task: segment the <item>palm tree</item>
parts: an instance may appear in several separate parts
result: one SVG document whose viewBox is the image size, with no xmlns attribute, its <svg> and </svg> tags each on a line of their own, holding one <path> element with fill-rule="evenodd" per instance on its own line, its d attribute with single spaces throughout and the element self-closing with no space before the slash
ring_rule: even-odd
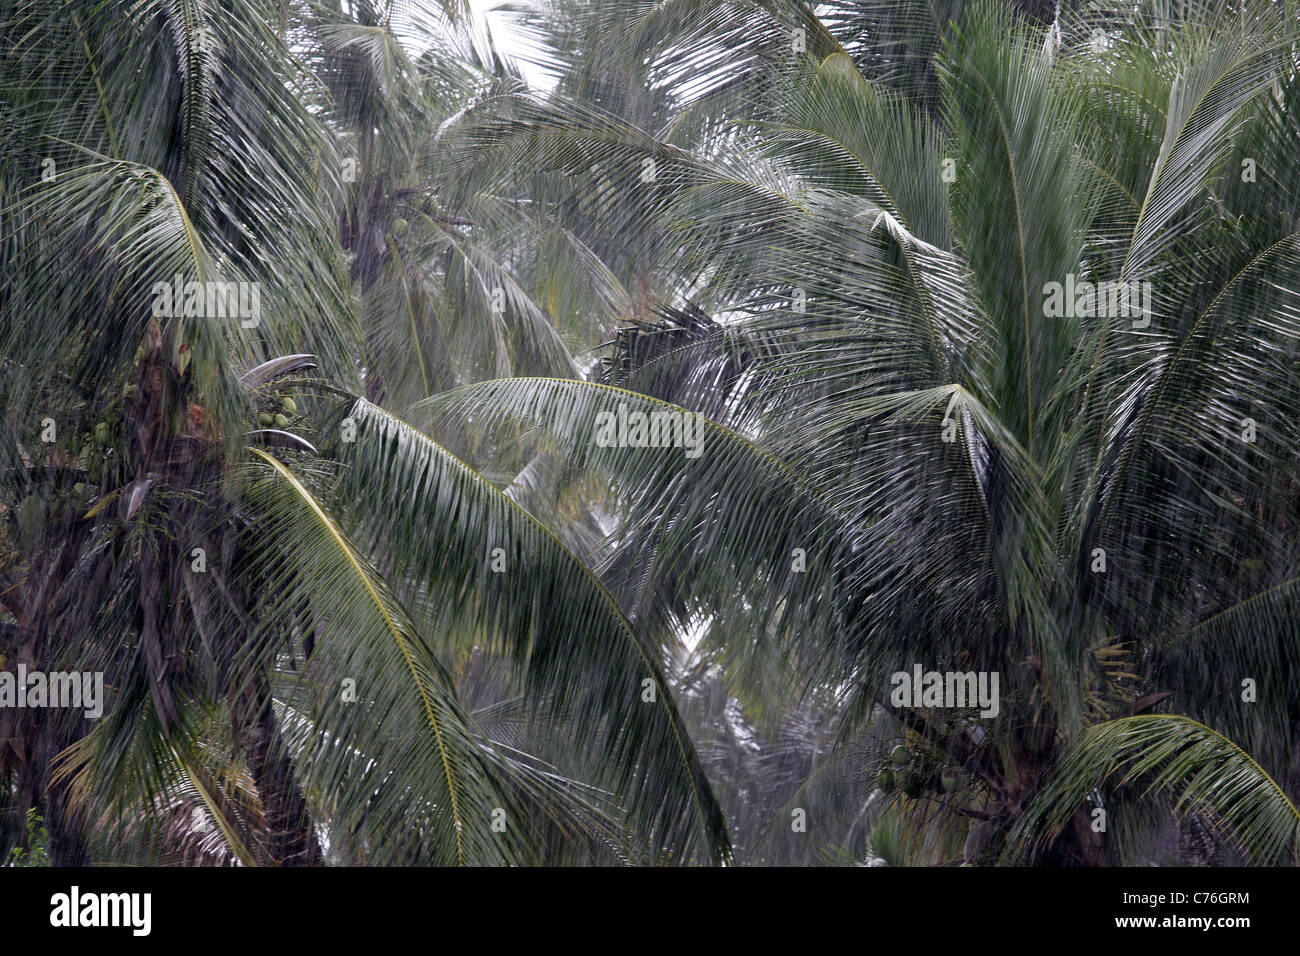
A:
<svg viewBox="0 0 1300 956">
<path fill-rule="evenodd" d="M 651 77 L 665 83 L 692 57 L 732 58 L 726 123 L 688 148 L 573 102 L 510 98 L 464 118 L 501 155 L 582 181 L 594 160 L 627 171 L 613 191 L 635 196 L 642 157 L 660 164 L 649 206 L 671 236 L 654 262 L 680 297 L 665 315 L 704 314 L 665 332 L 669 348 L 630 351 L 608 383 L 510 379 L 476 384 L 429 403 L 433 423 L 478 409 L 480 422 L 521 421 L 546 431 L 574 468 L 606 476 L 619 545 L 605 572 L 647 632 L 669 633 L 711 615 L 701 647 L 725 661 L 739 695 L 778 660 L 810 694 L 833 693 L 848 729 L 883 714 L 896 720 L 897 734 L 863 764 L 864 774 L 887 768 L 895 746 L 907 781 L 885 787 L 920 849 L 911 859 L 1092 864 L 1151 859 L 1172 806 L 1182 825 L 1263 864 L 1297 860 L 1300 818 L 1296 808 L 1297 644 L 1296 455 L 1300 445 L 1300 207 L 1287 184 L 1300 177 L 1300 130 L 1287 109 L 1300 95 L 1294 4 L 1183 4 L 1172 21 L 1165 3 L 1111 18 L 1065 10 L 1049 28 L 1012 19 L 1002 5 L 972 5 L 936 46 L 937 104 L 915 104 L 892 83 L 859 71 L 876 36 L 845 36 L 798 5 L 707 6 L 708 16 L 673 18 L 664 6 L 612 2 L 597 15 L 623 25 L 614 42 L 655 33 Z M 1000 713 L 893 706 L 890 677 L 913 668 L 998 673 Z M 593 440 L 597 417 L 622 405 L 634 411 L 700 415 L 707 452 L 693 461 L 676 449 L 603 447 Z M 1085 296 L 1058 310 L 1063 288 L 1087 282 L 1151 295 L 1146 312 Z M 684 112 L 706 102 L 692 86 L 678 100 Z M 724 45 L 743 24 L 747 47 Z"/>
<path fill-rule="evenodd" d="M 303 864 L 322 862 L 524 862 L 554 859 L 716 861 L 729 853 L 721 816 L 650 646 L 579 558 L 483 476 L 361 394 L 374 335 L 353 310 L 355 281 L 364 302 L 389 265 L 347 270 L 349 192 L 327 75 L 296 54 L 312 29 L 345 50 L 389 48 L 383 35 L 367 46 L 313 7 L 141 4 L 126 11 L 96 4 L 19 3 L 0 6 L 5 36 L 16 38 L 0 79 L 6 124 L 3 196 L 3 497 L 3 655 L 38 670 L 103 671 L 112 699 L 103 719 L 90 727 L 73 711 L 24 711 L 0 760 L 7 796 L 24 809 L 41 803 L 56 864 L 118 859 Z M 576 779 L 488 734 L 464 704 L 449 663 L 471 644 L 507 662 L 505 682 L 521 691 L 534 736 L 560 735 L 583 756 Z M 261 308 L 212 314 L 159 303 L 175 276 L 178 284 L 241 283 Z"/>
</svg>

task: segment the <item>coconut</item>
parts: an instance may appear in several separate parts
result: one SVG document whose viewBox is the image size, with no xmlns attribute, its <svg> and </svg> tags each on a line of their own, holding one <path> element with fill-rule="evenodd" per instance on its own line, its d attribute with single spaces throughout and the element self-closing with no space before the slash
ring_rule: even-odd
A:
<svg viewBox="0 0 1300 956">
<path fill-rule="evenodd" d="M 921 787 L 919 779 L 912 773 L 908 770 L 904 769 L 899 771 L 895 778 L 899 789 L 909 797 L 914 799 L 919 795 Z"/>
<path fill-rule="evenodd" d="M 886 768 L 879 773 L 876 783 L 879 789 L 887 792 L 892 789 L 894 782 L 894 776 L 892 772 Z"/>
<path fill-rule="evenodd" d="M 274 422 L 277 427 L 284 428 L 289 425 L 289 420 L 284 414 L 276 414 L 274 417 Z"/>
<path fill-rule="evenodd" d="M 910 754 L 906 746 L 902 745 L 898 745 L 892 750 L 890 759 L 892 764 L 897 767 L 905 766 L 910 761 Z"/>
<path fill-rule="evenodd" d="M 297 408 L 294 400 L 286 395 L 281 402 L 283 412 L 287 415 L 293 415 L 297 413 Z"/>
</svg>

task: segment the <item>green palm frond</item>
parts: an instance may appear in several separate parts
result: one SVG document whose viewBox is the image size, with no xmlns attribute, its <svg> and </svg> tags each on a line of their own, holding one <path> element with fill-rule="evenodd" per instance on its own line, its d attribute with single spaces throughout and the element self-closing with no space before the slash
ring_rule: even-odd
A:
<svg viewBox="0 0 1300 956">
<path fill-rule="evenodd" d="M 1184 716 L 1153 714 L 1119 719 L 1091 727 L 1054 771 L 1051 778 L 1011 831 L 1010 852 L 1031 852 L 1056 836 L 1093 789 L 1127 785 L 1140 788 L 1143 795 L 1171 799 L 1178 814 L 1208 813 L 1254 861 L 1262 865 L 1295 864 L 1300 847 L 1300 812 L 1272 778 L 1247 754 L 1226 737 Z"/>
<path fill-rule="evenodd" d="M 252 449 L 260 464 L 245 493 L 250 506 L 265 516 L 255 527 L 274 547 L 258 555 L 253 568 L 271 592 L 257 625 L 273 634 L 287 619 L 279 587 L 293 587 L 285 574 L 304 575 L 319 595 L 310 610 L 316 641 L 307 670 L 290 697 L 308 717 L 310 737 L 296 741 L 302 753 L 298 760 L 308 787 L 329 795 L 328 817 L 341 842 L 369 862 L 500 863 L 523 856 L 528 837 L 521 820 L 510 826 L 506 800 L 511 786 L 507 765 L 476 731 L 457 699 L 452 679 L 382 578 L 351 542 L 320 501 L 285 465 L 259 449 Z M 298 557 L 300 565 L 291 569 L 279 569 L 281 547 Z M 507 811 L 507 827 L 494 830 L 494 811 Z"/>
<path fill-rule="evenodd" d="M 845 542 L 837 541 L 834 512 L 800 473 L 751 440 L 690 411 L 627 390 L 584 382 L 536 379 L 506 379 L 472 385 L 425 403 L 434 415 L 435 427 L 449 415 L 465 415 L 474 407 L 476 424 L 516 420 L 531 424 L 563 450 L 573 468 L 593 470 L 612 482 L 613 501 L 624 524 L 617 534 L 636 543 L 637 552 L 623 557 L 636 567 L 631 580 L 673 579 L 689 583 L 696 600 L 738 600 L 743 593 L 791 638 L 818 633 L 815 622 L 834 620 L 837 604 L 823 577 Z M 599 416 L 609 415 L 616 424 L 620 404 L 627 412 L 664 423 L 663 448 L 598 442 Z M 632 604 L 656 629 L 667 626 L 654 616 L 664 610 L 642 593 Z M 776 633 L 759 633 L 752 648 L 735 648 L 742 656 L 759 651 Z M 634 506 L 639 500 L 656 503 L 647 514 Z M 809 658 L 810 672 L 822 665 Z M 802 562 L 807 572 L 791 570 Z"/>
<path fill-rule="evenodd" d="M 477 644 L 517 662 L 526 690 L 552 705 L 567 724 L 582 728 L 593 764 L 621 798 L 635 833 L 648 839 L 648 853 L 676 861 L 725 859 L 728 852 L 725 826 L 693 747 L 686 737 L 654 649 L 640 637 L 603 585 L 561 542 L 509 499 L 425 436 L 375 406 L 360 400 L 348 413 L 356 428 L 355 441 L 341 441 L 336 448 L 345 468 L 342 492 L 351 503 L 359 534 L 373 542 L 401 580 L 401 590 L 424 617 L 445 627 L 453 607 L 458 628 L 469 628 Z M 406 502 L 406 513 L 394 521 L 394 501 Z"/>
<path fill-rule="evenodd" d="M 1238 603 L 1216 611 L 1180 633 L 1172 634 L 1160 642 L 1158 663 L 1153 669 L 1154 686 L 1176 689 L 1175 704 L 1190 715 L 1222 730 L 1266 767 L 1287 767 L 1291 742 L 1276 729 L 1293 724 L 1300 685 L 1300 643 L 1289 635 L 1300 612 L 1300 580 L 1293 576 L 1244 596 Z"/>
<path fill-rule="evenodd" d="M 999 355 L 988 403 L 997 408 L 1007 427 L 1040 462 L 1064 424 L 1068 410 L 1056 378 L 1078 336 L 1077 324 L 1068 318 L 1044 317 L 1044 287 L 1076 270 L 1088 220 L 1087 180 L 1074 155 L 1078 106 L 1054 80 L 1054 60 L 1026 30 L 1009 28 L 1004 15 L 991 15 L 989 6 L 980 20 L 972 21 L 940 62 L 947 117 L 959 140 L 952 212 L 975 280 L 996 331 Z M 1040 122 L 1045 114 L 1054 117 L 1050 125 Z"/>
</svg>

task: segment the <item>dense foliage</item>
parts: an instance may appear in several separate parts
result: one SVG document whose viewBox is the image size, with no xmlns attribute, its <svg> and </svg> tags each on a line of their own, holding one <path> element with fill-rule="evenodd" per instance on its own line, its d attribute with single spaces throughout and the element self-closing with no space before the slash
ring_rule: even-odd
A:
<svg viewBox="0 0 1300 956">
<path fill-rule="evenodd" d="M 1296 0 L 1061 0 L 553 0 L 511 12 L 512 61 L 471 9 L 418 2 L 0 1 L 0 671 L 102 674 L 104 710 L 0 703 L 0 857 L 70 864 L 1037 864 L 1296 863 L 1300 840 L 1300 11 Z M 899 679 L 923 672 L 970 674 L 995 700 L 899 695 Z"/>
</svg>

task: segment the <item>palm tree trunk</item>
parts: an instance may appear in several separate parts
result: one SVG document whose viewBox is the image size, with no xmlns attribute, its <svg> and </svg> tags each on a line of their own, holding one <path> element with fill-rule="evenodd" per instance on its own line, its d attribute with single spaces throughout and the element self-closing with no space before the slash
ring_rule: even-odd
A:
<svg viewBox="0 0 1300 956">
<path fill-rule="evenodd" d="M 28 808 L 37 807 L 49 836 L 47 850 L 51 865 L 62 867 L 81 867 L 90 865 L 90 857 L 84 834 L 84 819 L 70 804 L 66 785 L 51 783 L 51 769 L 58 751 L 72 742 L 58 720 L 59 712 L 48 710 L 26 710 L 20 720 L 28 725 L 23 734 L 30 747 L 27 759 L 20 764 L 18 776 L 18 806 L 21 818 Z"/>
<path fill-rule="evenodd" d="M 32 807 L 38 807 L 49 836 L 47 851 L 54 866 L 88 866 L 90 861 L 84 833 L 84 819 L 71 805 L 66 781 L 57 784 L 51 780 L 51 773 L 57 754 L 81 736 L 83 721 L 69 717 L 59 709 L 42 709 L 18 711 L 19 738 L 26 741 L 28 753 L 19 770 L 19 808 L 22 813 Z M 28 635 L 17 656 L 33 671 L 46 670 L 53 657 L 50 637 L 56 601 L 89 534 L 88 522 L 76 521 L 66 528 L 66 538 L 43 575 L 36 575 L 37 584 L 26 601 L 24 618 Z"/>
<path fill-rule="evenodd" d="M 246 758 L 260 796 L 269 835 L 269 849 L 277 864 L 283 866 L 313 866 L 322 864 L 323 858 L 306 802 L 298 785 L 288 750 L 272 707 L 270 694 L 264 678 L 260 674 L 246 693 L 235 696 L 231 702 L 239 745 Z"/>
</svg>

